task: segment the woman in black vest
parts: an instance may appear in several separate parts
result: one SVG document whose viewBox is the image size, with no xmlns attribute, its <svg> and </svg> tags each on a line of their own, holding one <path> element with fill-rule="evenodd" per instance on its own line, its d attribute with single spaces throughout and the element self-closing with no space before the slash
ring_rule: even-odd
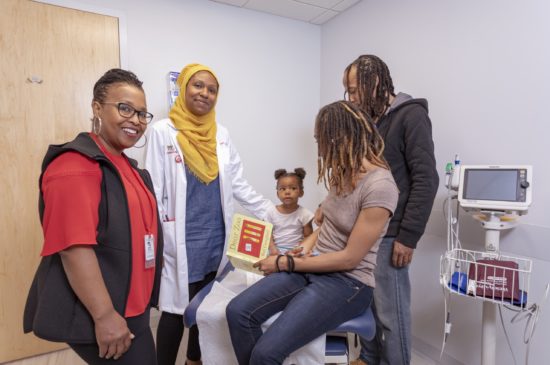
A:
<svg viewBox="0 0 550 365">
<path fill-rule="evenodd" d="M 42 259 L 31 287 L 25 310 L 24 321 L 25 332 L 33 331 L 37 336 L 52 341 L 66 342 L 89 364 L 105 364 L 117 359 L 116 364 L 156 364 L 155 347 L 149 324 L 149 309 L 157 304 L 163 242 L 158 220 L 157 206 L 149 174 L 122 152 L 140 140 L 153 116 L 147 110 L 142 83 L 133 73 L 119 69 L 111 69 L 100 78 L 94 86 L 92 132 L 79 134 L 72 142 L 50 146 L 44 159 L 40 181 L 40 214 L 44 235 Z"/>
</svg>

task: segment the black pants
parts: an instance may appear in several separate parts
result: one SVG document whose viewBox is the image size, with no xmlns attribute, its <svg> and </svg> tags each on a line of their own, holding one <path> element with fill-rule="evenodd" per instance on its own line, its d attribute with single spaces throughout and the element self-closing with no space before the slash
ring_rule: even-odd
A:
<svg viewBox="0 0 550 365">
<path fill-rule="evenodd" d="M 159 365 L 174 365 L 176 361 L 181 340 L 184 332 L 183 315 L 166 312 L 162 312 L 157 329 L 157 361 Z M 186 355 L 188 360 L 197 361 L 201 360 L 201 354 L 198 337 L 199 332 L 196 325 L 190 328 Z M 215 279 L 217 272 L 211 272 L 202 280 L 198 282 L 190 283 L 188 287 L 189 293 L 189 300 L 191 300 L 202 288 Z"/>
<path fill-rule="evenodd" d="M 129 329 L 135 336 L 129 349 L 118 360 L 101 358 L 98 356 L 99 350 L 97 343 L 93 344 L 77 344 L 69 343 L 69 346 L 87 363 L 93 365 L 157 365 L 155 353 L 155 345 L 150 326 L 150 312 L 149 308 L 143 314 L 136 317 L 127 318 L 127 324 Z"/>
</svg>

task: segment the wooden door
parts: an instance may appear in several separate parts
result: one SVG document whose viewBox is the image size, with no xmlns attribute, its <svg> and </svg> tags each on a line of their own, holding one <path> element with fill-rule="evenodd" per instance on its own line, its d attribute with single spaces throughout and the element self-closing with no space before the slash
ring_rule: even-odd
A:
<svg viewBox="0 0 550 365">
<path fill-rule="evenodd" d="M 119 39 L 117 18 L 23 0 L 0 0 L 0 7 L 0 182 L 0 238 L 0 363 L 57 349 L 64 346 L 40 340 L 31 334 L 24 335 L 22 331 L 22 315 L 28 290 L 38 263 L 42 242 L 42 233 L 37 210 L 38 180 L 42 158 L 48 145 L 70 140 L 80 131 L 90 131 L 92 89 L 95 82 L 106 70 L 119 66 Z"/>
</svg>

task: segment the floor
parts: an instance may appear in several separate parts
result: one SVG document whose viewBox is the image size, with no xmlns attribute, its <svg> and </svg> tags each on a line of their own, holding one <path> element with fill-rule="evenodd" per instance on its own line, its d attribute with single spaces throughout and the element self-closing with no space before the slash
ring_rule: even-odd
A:
<svg viewBox="0 0 550 365">
<path fill-rule="evenodd" d="M 65 350 L 59 351 L 14 362 L 5 363 L 2 365 L 76 365 L 86 365 L 72 350 L 69 349 Z M 420 354 L 416 353 L 413 350 L 411 365 L 437 365 L 437 363 L 432 360 L 426 358 Z M 184 352 L 180 351 L 178 358 L 177 365 L 184 365 L 184 356 Z"/>
<path fill-rule="evenodd" d="M 72 350 L 68 349 L 66 350 L 58 351 L 51 353 L 13 362 L 5 363 L 2 365 L 76 365 L 86 365 Z M 416 353 L 413 350 L 411 365 L 437 365 L 437 363 L 432 360 L 426 358 L 420 354 Z M 184 365 L 184 352 L 180 351 L 178 358 L 177 365 Z"/>
<path fill-rule="evenodd" d="M 71 349 L 62 350 L 17 361 L 0 364 L 1 365 L 86 365 L 86 363 L 79 358 Z M 411 365 L 437 365 L 437 363 L 432 360 L 413 350 L 412 356 Z M 185 345 L 181 345 L 176 365 L 184 365 L 185 361 Z M 156 326 L 159 318 L 153 310 L 152 315 L 151 324 L 154 335 L 156 332 Z M 181 344 L 187 344 L 187 332 L 186 330 Z"/>
<path fill-rule="evenodd" d="M 437 363 L 431 359 L 428 358 L 424 356 L 420 353 L 418 353 L 413 350 L 412 353 L 411 365 L 437 365 Z"/>
<path fill-rule="evenodd" d="M 0 365 L 86 365 L 86 363 L 82 360 L 71 350 L 68 347 L 67 349 L 20 360 L 1 364 Z M 157 312 L 153 310 L 151 313 L 151 326 L 153 331 L 153 335 L 156 335 L 156 329 L 159 317 Z M 185 346 L 181 346 L 179 351 L 176 365 L 184 365 L 185 361 Z M 185 331 L 183 341 L 182 339 L 182 344 L 187 344 L 187 331 Z"/>
</svg>

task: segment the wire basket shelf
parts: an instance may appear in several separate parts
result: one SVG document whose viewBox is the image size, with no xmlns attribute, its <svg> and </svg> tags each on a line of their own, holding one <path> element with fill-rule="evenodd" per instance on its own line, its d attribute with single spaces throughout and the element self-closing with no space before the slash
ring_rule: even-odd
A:
<svg viewBox="0 0 550 365">
<path fill-rule="evenodd" d="M 440 259 L 440 284 L 448 291 L 453 294 L 465 296 L 502 305 L 512 305 L 522 308 L 527 308 L 530 277 L 532 270 L 532 260 L 520 257 L 505 255 L 501 253 L 493 253 L 455 248 L 447 251 Z"/>
</svg>

